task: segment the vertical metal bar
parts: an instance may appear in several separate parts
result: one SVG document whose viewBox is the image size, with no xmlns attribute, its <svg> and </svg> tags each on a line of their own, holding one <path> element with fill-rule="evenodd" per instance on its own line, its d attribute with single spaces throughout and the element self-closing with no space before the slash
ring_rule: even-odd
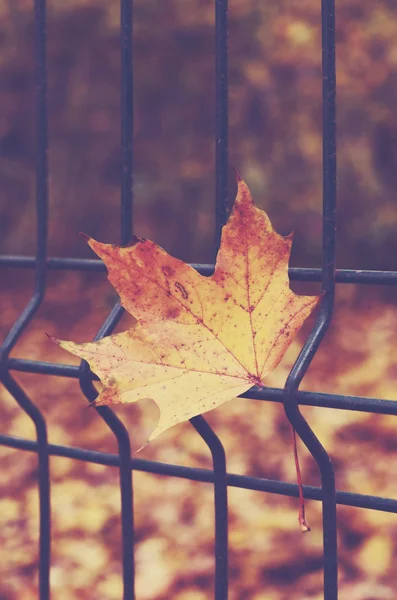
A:
<svg viewBox="0 0 397 600">
<path fill-rule="evenodd" d="M 37 227 L 36 278 L 36 293 L 41 303 L 44 297 L 46 281 L 47 234 L 48 212 L 48 134 L 47 101 L 47 76 L 46 45 L 47 41 L 46 0 L 35 0 L 35 21 L 36 35 L 35 39 L 36 53 L 36 107 L 37 113 L 36 122 L 37 150 L 36 177 Z M 50 488 L 48 443 L 46 425 L 44 419 L 41 415 L 36 424 L 38 447 L 39 474 L 40 545 L 39 572 L 39 584 L 40 600 L 46 600 L 50 594 L 49 580 L 50 562 L 51 529 L 50 516 Z"/>
<path fill-rule="evenodd" d="M 38 465 L 39 511 L 39 596 L 40 600 L 49 600 L 49 585 L 51 530 L 50 497 L 49 458 L 47 431 L 46 424 L 43 415 L 8 372 L 4 372 L 1 378 L 3 383 L 6 388 L 33 422 L 36 430 L 38 459 Z"/>
<path fill-rule="evenodd" d="M 47 108 L 47 75 L 46 52 L 46 0 L 35 0 L 36 55 L 36 104 L 37 108 L 36 127 L 37 144 L 36 177 L 37 219 L 37 242 L 36 265 L 36 290 L 44 296 L 46 277 L 47 233 L 48 213 L 48 131 Z"/>
<path fill-rule="evenodd" d="M 338 595 L 337 572 L 337 545 L 335 481 L 332 463 L 327 453 L 301 414 L 297 404 L 296 392 L 331 322 L 333 312 L 335 285 L 336 210 L 336 81 L 335 50 L 335 7 L 334 0 L 322 0 L 321 10 L 322 28 L 322 90 L 323 112 L 323 254 L 322 277 L 324 294 L 318 319 L 287 380 L 285 388 L 286 394 L 284 405 L 285 411 L 291 423 L 317 462 L 321 473 L 323 496 L 323 537 L 324 559 L 324 600 L 337 600 Z"/>
<path fill-rule="evenodd" d="M 42 414 L 9 373 L 7 366 L 8 356 L 43 301 L 46 285 L 47 226 L 48 214 L 48 168 L 47 101 L 46 62 L 46 0 L 35 0 L 34 5 L 35 27 L 35 79 L 36 101 L 36 208 L 37 230 L 36 261 L 35 288 L 34 294 L 8 334 L 0 351 L 0 373 L 3 384 L 34 423 L 37 437 L 39 477 L 39 513 L 40 517 L 39 534 L 39 592 L 40 600 L 47 600 L 49 596 L 50 542 L 50 492 L 48 443 L 46 423 Z"/>
<path fill-rule="evenodd" d="M 133 54 L 132 47 L 133 25 L 133 0 L 120 0 L 120 40 L 121 62 L 121 138 L 122 160 L 121 185 L 121 245 L 130 242 L 132 236 L 133 210 Z M 134 534 L 133 511 L 133 496 L 131 462 L 131 452 L 129 434 L 120 420 L 109 411 L 107 421 L 118 439 L 120 459 L 120 477 L 123 562 L 124 600 L 131 600 L 135 597 L 134 582 Z"/>
<path fill-rule="evenodd" d="M 228 596 L 228 506 L 227 491 L 226 468 L 226 458 L 224 449 L 222 443 L 202 416 L 198 416 L 189 420 L 193 425 L 210 449 L 213 461 L 214 481 L 215 527 L 215 600 L 227 600 Z"/>
<path fill-rule="evenodd" d="M 227 219 L 228 195 L 228 0 L 215 0 L 215 44 L 216 78 L 215 82 L 216 96 L 216 130 L 215 135 L 216 157 L 216 213 L 215 246 L 217 250 L 220 244 L 221 230 Z"/>
<path fill-rule="evenodd" d="M 131 240 L 132 234 L 133 200 L 133 64 L 132 54 L 133 6 L 132 0 L 120 0 L 120 48 L 121 70 L 121 154 L 122 158 L 121 171 L 121 243 L 126 244 Z M 97 411 L 113 432 L 117 439 L 120 459 L 119 475 L 120 479 L 122 540 L 123 570 L 123 600 L 131 600 L 135 599 L 134 580 L 134 551 L 133 498 L 130 442 L 128 432 L 119 418 L 107 407 L 96 407 Z M 91 375 L 87 363 L 83 361 L 81 369 L 80 385 L 89 402 L 94 400 L 98 394 L 92 383 Z M 124 312 L 121 306 L 117 303 L 95 338 L 97 340 L 111 333 Z"/>
<path fill-rule="evenodd" d="M 132 474 L 131 465 L 131 452 L 129 434 L 121 420 L 107 407 L 96 407 L 97 412 L 109 427 L 117 439 L 120 461 L 119 473 L 120 479 L 121 507 L 122 545 L 123 579 L 123 600 L 134 600 L 135 596 L 134 585 L 134 559 L 133 546 L 134 542 Z M 91 403 L 99 395 L 92 382 L 92 376 L 87 361 L 82 361 L 80 373 L 80 387 L 87 398 Z M 111 333 L 123 314 L 124 310 L 118 302 L 95 337 L 95 341 Z"/>
<path fill-rule="evenodd" d="M 323 289 L 325 293 L 322 305 L 326 327 L 330 325 L 333 312 L 335 291 L 336 245 L 336 189 L 337 183 L 336 174 L 336 64 L 335 41 L 335 0 L 322 0 L 321 12 L 322 22 L 322 87 L 323 121 L 323 256 L 322 273 Z M 324 467 L 321 472 L 324 497 L 323 498 L 324 594 L 326 600 L 336 600 L 338 595 L 336 497 L 334 470 L 330 461 L 324 457 Z"/>
<path fill-rule="evenodd" d="M 215 247 L 217 252 L 220 245 L 222 227 L 227 222 L 228 204 L 228 0 L 215 0 L 215 89 L 216 93 L 215 136 L 216 201 L 215 206 Z M 214 472 L 215 535 L 215 600 L 227 600 L 228 594 L 228 506 L 226 472 L 226 457 L 222 443 L 206 422 L 203 417 L 195 417 L 191 422 L 209 447 L 212 455 Z"/>
<path fill-rule="evenodd" d="M 121 0 L 120 9 L 120 32 L 121 54 L 121 136 L 122 158 L 121 187 L 121 243 L 126 244 L 131 240 L 132 234 L 132 210 L 133 190 L 132 186 L 133 170 L 133 66 L 132 43 L 133 19 L 133 4 L 132 0 Z"/>
<path fill-rule="evenodd" d="M 323 128 L 323 254 L 322 277 L 326 303 L 322 304 L 327 306 L 327 312 L 330 319 L 333 311 L 335 288 L 335 272 L 336 264 L 335 260 L 336 248 L 336 187 L 337 183 L 336 176 L 336 66 L 335 43 L 335 0 L 322 0 L 322 94 Z"/>
</svg>

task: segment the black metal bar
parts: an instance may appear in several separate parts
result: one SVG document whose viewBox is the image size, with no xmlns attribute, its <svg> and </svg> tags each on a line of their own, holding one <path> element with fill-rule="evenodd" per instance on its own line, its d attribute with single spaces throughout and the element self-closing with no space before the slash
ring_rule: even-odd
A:
<svg viewBox="0 0 397 600">
<path fill-rule="evenodd" d="M 215 220 L 215 246 L 217 251 L 220 244 L 222 226 L 227 222 L 228 183 L 228 50 L 227 46 L 228 32 L 228 0 L 215 0 L 215 88 L 216 92 L 215 123 L 215 159 L 216 181 Z M 226 457 L 222 443 L 201 415 L 190 420 L 192 424 L 210 449 L 213 461 L 214 475 L 215 540 L 215 600 L 227 600 L 228 594 L 228 517 L 226 471 Z"/>
<path fill-rule="evenodd" d="M 125 244 L 130 241 L 132 234 L 132 211 L 133 191 L 132 187 L 133 153 L 133 82 L 132 75 L 133 71 L 132 50 L 132 0 L 120 0 L 120 46 L 121 68 L 121 145 L 122 153 L 121 176 L 121 243 Z M 131 456 L 131 449 L 129 435 L 123 423 L 108 407 L 96 407 L 97 411 L 116 437 L 119 450 L 119 463 L 121 503 L 122 550 L 123 561 L 123 600 L 131 600 L 135 599 L 134 578 L 134 555 L 133 551 L 134 539 L 132 474 L 130 466 Z M 99 395 L 92 383 L 94 377 L 86 361 L 82 361 L 80 369 L 80 386 L 87 399 L 91 402 Z M 107 335 L 111 334 L 124 312 L 123 308 L 117 302 L 95 338 L 96 341 Z"/>
<path fill-rule="evenodd" d="M 215 600 L 226 600 L 228 596 L 228 508 L 227 491 L 226 468 L 226 456 L 222 443 L 202 416 L 198 416 L 191 419 L 190 421 L 210 449 L 212 457 L 213 463 L 214 502 L 215 506 Z"/>
<path fill-rule="evenodd" d="M 397 271 L 351 270 L 353 269 L 335 269 L 335 279 L 336 283 L 377 285 L 397 285 Z M 67 258 L 47 258 L 47 268 L 50 270 L 68 270 L 102 272 L 106 272 L 106 268 L 104 264 L 101 260 L 89 259 Z M 322 282 L 322 270 L 318 268 L 289 268 L 289 277 L 291 281 L 314 282 Z M 0 267 L 9 268 L 35 268 L 35 257 L 13 256 L 0 256 Z M 214 266 L 209 264 L 203 264 L 191 263 L 190 265 L 203 275 L 210 276 L 214 271 Z"/>
<path fill-rule="evenodd" d="M 288 418 L 318 464 L 321 474 L 323 495 L 324 596 L 324 600 L 337 600 L 338 593 L 336 507 L 336 493 L 333 466 L 327 453 L 299 411 L 296 392 L 330 324 L 333 312 L 335 289 L 336 202 L 336 84 L 335 61 L 335 13 L 334 0 L 322 0 L 321 12 L 322 26 L 322 76 L 323 126 L 323 258 L 322 277 L 324 294 L 318 319 L 304 347 L 291 371 L 286 383 L 285 389 L 287 396 L 284 402 L 285 411 Z"/>
<path fill-rule="evenodd" d="M 131 469 L 147 473 L 180 478 L 206 483 L 214 484 L 215 478 L 214 471 L 208 469 L 187 467 L 155 461 L 132 458 L 130 465 Z M 227 486 L 299 498 L 298 485 L 290 483 L 249 476 L 226 473 Z M 119 467 L 120 463 L 119 455 L 88 450 L 81 448 L 49 444 L 49 451 L 51 456 L 64 457 L 106 466 Z M 341 491 L 336 491 L 337 504 L 397 514 L 397 499 L 387 498 Z M 21 438 L 0 434 L 0 445 L 32 452 L 37 452 L 37 442 Z M 303 489 L 305 498 L 318 501 L 322 501 L 323 495 L 322 488 L 304 485 Z"/>
<path fill-rule="evenodd" d="M 322 66 L 323 140 L 323 287 L 325 294 L 322 305 L 322 310 L 324 314 L 322 331 L 318 333 L 318 343 L 320 343 L 331 322 L 333 312 L 335 293 L 336 245 L 336 206 L 337 202 L 336 143 L 336 65 L 335 42 L 335 0 L 322 0 Z M 324 558 L 324 600 L 337 600 L 338 593 L 337 533 L 335 476 L 331 461 L 327 453 L 319 451 L 319 455 L 323 493 L 323 536 Z"/>
<path fill-rule="evenodd" d="M 48 164 L 47 155 L 48 145 L 47 122 L 46 37 L 46 0 L 35 0 L 34 5 L 35 27 L 35 78 L 36 100 L 36 224 L 37 233 L 35 265 L 35 290 L 30 301 L 12 327 L 0 350 L 0 374 L 2 383 L 33 422 L 36 430 L 37 440 L 38 464 L 39 514 L 40 518 L 39 531 L 39 590 L 40 600 L 47 600 L 49 595 L 50 546 L 51 542 L 49 461 L 47 430 L 43 415 L 8 372 L 8 356 L 43 301 L 46 287 L 47 222 L 48 218 Z"/>
<path fill-rule="evenodd" d="M 394 400 L 386 400 L 375 398 L 329 394 L 317 392 L 297 391 L 296 396 L 299 405 L 314 406 L 325 408 L 347 410 L 380 414 L 397 415 L 397 402 Z M 270 401 L 283 403 L 287 395 L 285 390 L 278 388 L 262 388 L 254 387 L 240 396 L 244 398 L 265 401 Z"/>
<path fill-rule="evenodd" d="M 32 267 L 36 269 L 35 280 L 35 291 L 30 301 L 14 324 L 0 350 L 0 361 L 6 361 L 12 349 L 43 301 L 46 285 L 47 235 L 48 209 L 48 172 L 47 157 L 48 145 L 47 122 L 47 92 L 46 69 L 46 0 L 35 0 L 36 66 L 36 76 L 35 80 L 36 94 L 36 187 L 35 191 L 36 197 L 36 256 L 33 260 Z"/>
<path fill-rule="evenodd" d="M 37 440 L 36 445 L 38 456 L 38 479 L 39 501 L 39 562 L 38 566 L 39 572 L 39 596 L 40 600 L 49 600 L 49 579 L 50 563 L 51 541 L 51 518 L 50 495 L 49 456 L 47 430 L 45 420 L 42 414 L 32 401 L 14 379 L 6 371 L 1 374 L 1 379 L 4 386 L 34 423 Z"/>
<path fill-rule="evenodd" d="M 133 101 L 133 62 L 132 47 L 133 25 L 133 0 L 120 0 L 120 40 L 121 62 L 121 130 L 122 166 L 121 179 L 121 245 L 130 242 L 132 236 L 133 200 L 133 116 L 134 112 Z M 133 501 L 132 477 L 130 468 L 131 450 L 128 431 L 123 424 L 110 409 L 105 412 L 109 413 L 104 417 L 102 408 L 101 415 L 115 434 L 118 443 L 120 459 L 121 515 L 122 527 L 124 600 L 133 600 L 135 596 L 134 536 Z M 107 335 L 112 331 L 122 314 L 121 310 L 116 307 L 99 334 L 100 337 Z M 93 388 L 92 379 L 90 383 Z"/>
<path fill-rule="evenodd" d="M 215 61 L 216 65 L 215 72 L 216 106 L 215 156 L 216 164 L 216 207 L 215 214 L 216 218 L 215 231 L 215 248 L 219 249 L 222 226 L 227 222 L 228 204 L 228 0 L 215 0 Z"/>
<path fill-rule="evenodd" d="M 133 545 L 134 536 L 133 521 L 133 502 L 132 481 L 130 464 L 131 458 L 131 451 L 129 435 L 124 425 L 108 406 L 95 407 L 95 409 L 114 434 L 117 440 L 119 453 L 121 504 L 122 537 L 123 555 L 123 581 L 124 587 L 123 600 L 133 600 L 135 596 L 134 587 L 134 568 Z M 92 382 L 92 376 L 87 361 L 82 361 L 80 368 L 80 387 L 90 403 L 99 395 Z M 119 321 L 124 311 L 118 302 L 93 340 L 96 341 L 111 333 Z"/>
<path fill-rule="evenodd" d="M 397 402 L 393 400 L 365 397 L 330 394 L 317 392 L 297 391 L 297 399 L 299 405 L 355 411 L 389 415 L 397 415 Z M 75 366 L 14 358 L 9 358 L 8 363 L 9 369 L 17 371 L 73 378 L 79 378 L 80 374 L 79 367 Z M 280 388 L 260 388 L 255 386 L 240 396 L 247 399 L 283 403 L 286 396 L 285 390 Z M 92 374 L 93 379 L 100 380 L 95 374 Z"/>
<path fill-rule="evenodd" d="M 120 4 L 121 66 L 121 136 L 122 158 L 121 189 L 121 244 L 126 244 L 131 240 L 132 234 L 132 209 L 133 191 L 132 187 L 133 167 L 133 71 L 132 48 L 132 32 L 133 4 L 132 0 L 121 0 Z"/>
</svg>

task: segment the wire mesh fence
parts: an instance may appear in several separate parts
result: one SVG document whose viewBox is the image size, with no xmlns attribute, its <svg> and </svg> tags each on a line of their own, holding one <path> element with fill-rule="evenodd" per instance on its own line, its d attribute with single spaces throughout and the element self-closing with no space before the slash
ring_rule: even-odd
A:
<svg viewBox="0 0 397 600">
<path fill-rule="evenodd" d="M 48 199 L 48 137 L 46 26 L 46 0 L 34 0 L 36 55 L 36 192 L 37 256 L 0 256 L 0 265 L 12 269 L 34 269 L 36 285 L 32 298 L 11 329 L 0 350 L 1 382 L 33 422 L 37 436 L 36 442 L 0 434 L 0 444 L 38 454 L 38 491 L 40 503 L 39 574 L 40 599 L 50 598 L 49 572 L 50 567 L 51 526 L 49 456 L 60 456 L 119 468 L 120 481 L 124 599 L 134 599 L 134 538 L 132 472 L 136 470 L 211 483 L 214 491 L 215 523 L 215 599 L 222 600 L 228 598 L 228 518 L 227 491 L 230 486 L 289 496 L 298 497 L 298 486 L 289 483 L 227 473 L 226 458 L 222 443 L 203 417 L 196 417 L 190 421 L 208 447 L 212 457 L 213 469 L 207 470 L 132 458 L 128 432 L 122 422 L 108 407 L 95 408 L 117 440 L 118 454 L 98 452 L 48 443 L 45 417 L 10 373 L 17 371 L 78 379 L 83 393 L 90 402 L 95 399 L 97 392 L 93 384 L 93 375 L 85 362 L 79 367 L 10 357 L 10 353 L 42 303 L 46 290 L 46 274 L 48 270 L 105 271 L 103 263 L 98 260 L 48 257 L 47 253 Z M 338 594 L 336 504 L 397 513 L 397 500 L 345 492 L 336 490 L 332 465 L 327 453 L 299 411 L 300 405 L 392 415 L 397 415 L 397 404 L 387 400 L 299 391 L 300 384 L 331 322 L 336 283 L 348 283 L 396 285 L 397 272 L 339 270 L 335 268 L 336 216 L 336 137 L 335 8 L 333 0 L 323 0 L 321 8 L 322 36 L 323 174 L 323 268 L 290 268 L 290 279 L 297 281 L 321 281 L 324 293 L 318 317 L 288 378 L 284 389 L 266 388 L 253 388 L 243 397 L 259 400 L 283 403 L 287 417 L 316 461 L 321 474 L 321 488 L 304 486 L 304 497 L 323 502 L 323 537 L 324 599 L 335 600 Z M 122 157 L 120 189 L 121 214 L 120 244 L 128 243 L 132 235 L 133 181 L 133 0 L 120 0 L 121 117 L 120 122 Z M 228 173 L 228 0 L 214 0 L 215 17 L 216 127 L 215 136 L 216 158 L 216 246 L 220 244 L 220 232 L 227 218 Z M 96 340 L 113 332 L 124 311 L 117 302 L 96 335 Z M 193 264 L 203 276 L 212 273 L 213 265 Z"/>
</svg>

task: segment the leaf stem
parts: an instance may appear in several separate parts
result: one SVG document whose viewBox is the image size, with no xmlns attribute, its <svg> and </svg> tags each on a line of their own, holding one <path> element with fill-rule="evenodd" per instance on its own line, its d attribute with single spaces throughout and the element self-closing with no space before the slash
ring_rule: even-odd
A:
<svg viewBox="0 0 397 600">
<path fill-rule="evenodd" d="M 302 481 L 298 455 L 296 433 L 295 428 L 291 427 L 292 433 L 293 449 L 297 480 L 298 487 L 299 491 L 299 510 L 298 519 L 301 531 L 303 533 L 310 531 L 310 527 L 307 522 L 305 516 L 305 508 L 303 492 Z"/>
</svg>

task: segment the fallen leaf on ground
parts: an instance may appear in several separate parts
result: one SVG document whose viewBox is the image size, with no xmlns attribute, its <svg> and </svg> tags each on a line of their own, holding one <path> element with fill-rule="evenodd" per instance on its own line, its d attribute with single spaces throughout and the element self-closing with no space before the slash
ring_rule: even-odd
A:
<svg viewBox="0 0 397 600">
<path fill-rule="evenodd" d="M 137 323 L 127 331 L 109 336 L 96 342 L 79 344 L 55 340 L 63 348 L 89 362 L 92 371 L 100 377 L 104 388 L 95 402 L 95 406 L 133 402 L 146 398 L 154 399 L 160 411 L 159 423 L 147 441 L 152 440 L 172 426 L 217 407 L 246 391 L 254 385 L 263 386 L 266 376 L 277 366 L 300 327 L 319 301 L 319 296 L 297 296 L 289 287 L 288 266 L 293 236 L 283 237 L 275 232 L 266 213 L 254 206 L 250 192 L 245 182 L 238 176 L 238 192 L 229 220 L 223 228 L 221 242 L 213 275 L 207 278 L 182 261 L 171 256 L 152 241 L 137 237 L 126 247 L 104 244 L 88 238 L 88 244 L 107 265 L 109 279 L 119 294 L 123 307 L 137 319 Z"/>
</svg>

